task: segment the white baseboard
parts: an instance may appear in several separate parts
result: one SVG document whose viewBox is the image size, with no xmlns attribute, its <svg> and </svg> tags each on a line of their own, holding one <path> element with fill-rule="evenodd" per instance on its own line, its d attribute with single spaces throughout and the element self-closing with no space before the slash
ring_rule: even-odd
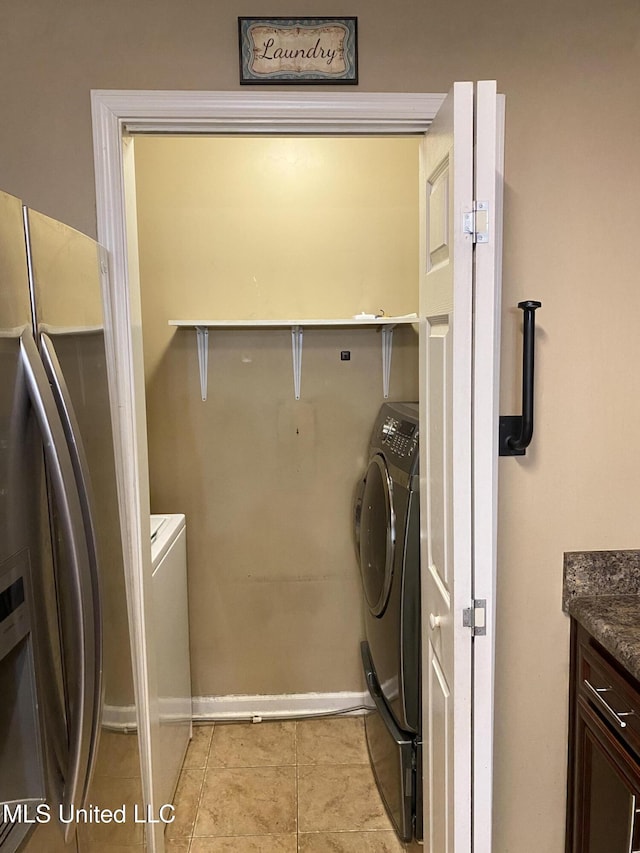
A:
<svg viewBox="0 0 640 853">
<path fill-rule="evenodd" d="M 137 722 L 136 709 L 134 705 L 127 705 L 119 706 L 106 704 L 103 707 L 102 720 L 102 724 L 105 728 L 116 731 L 137 731 Z"/>
<path fill-rule="evenodd" d="M 222 721 L 276 719 L 343 713 L 347 715 L 358 715 L 364 713 L 364 708 L 373 707 L 368 692 L 339 692 L 335 693 L 321 693 L 266 695 L 237 695 L 192 697 L 192 718 L 196 721 Z M 136 710 L 134 705 L 120 706 L 104 704 L 102 723 L 106 728 L 117 731 L 135 731 L 137 727 Z M 179 699 L 176 709 L 165 707 L 163 716 L 184 719 L 184 701 Z"/>
<path fill-rule="evenodd" d="M 238 695 L 193 697 L 193 719 L 197 721 L 223 721 L 261 719 L 283 719 L 302 716 L 327 715 L 343 712 L 356 715 L 364 713 L 363 707 L 371 707 L 371 700 L 367 692 L 340 692 L 338 693 L 321 693 L 266 695 Z"/>
</svg>

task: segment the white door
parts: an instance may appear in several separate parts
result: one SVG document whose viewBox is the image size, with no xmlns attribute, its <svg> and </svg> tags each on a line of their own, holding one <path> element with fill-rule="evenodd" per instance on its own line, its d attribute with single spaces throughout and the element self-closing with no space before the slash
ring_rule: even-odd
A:
<svg viewBox="0 0 640 853">
<path fill-rule="evenodd" d="M 500 217 L 496 215 L 500 184 L 497 105 L 494 82 L 477 84 L 477 114 L 474 119 L 474 84 L 457 82 L 444 103 L 424 140 L 421 161 L 421 235 L 420 334 L 421 530 L 423 640 L 424 844 L 431 853 L 491 853 L 491 744 L 493 680 L 492 628 L 481 637 L 463 622 L 465 610 L 474 614 L 473 599 L 492 601 L 495 560 L 495 473 L 497 414 L 494 410 L 497 369 L 497 324 L 493 319 L 488 329 L 473 326 L 476 313 L 497 318 L 499 230 Z M 475 201 L 487 208 L 475 218 L 481 237 L 466 232 Z M 476 469 L 490 478 L 477 495 L 487 505 L 476 503 Z M 481 667 L 475 672 L 475 644 L 486 643 Z M 474 126 L 485 135 L 491 125 L 492 143 L 474 138 Z M 474 751 L 475 742 L 488 743 L 478 764 Z M 479 722 L 472 715 L 475 702 L 482 711 Z M 484 576 L 474 576 L 477 567 Z M 486 194 L 478 198 L 478 187 Z"/>
</svg>

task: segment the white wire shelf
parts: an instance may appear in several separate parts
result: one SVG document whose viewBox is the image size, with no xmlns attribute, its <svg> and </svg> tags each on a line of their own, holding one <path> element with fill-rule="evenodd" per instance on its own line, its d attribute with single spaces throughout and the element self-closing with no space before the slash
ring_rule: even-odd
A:
<svg viewBox="0 0 640 853">
<path fill-rule="evenodd" d="M 168 320 L 169 327 L 196 330 L 201 392 L 202 401 L 207 400 L 208 367 L 209 330 L 226 330 L 259 328 L 290 329 L 292 338 L 292 351 L 295 400 L 300 399 L 302 362 L 303 332 L 304 328 L 321 328 L 344 327 L 348 328 L 375 327 L 381 331 L 383 378 L 383 397 L 388 398 L 392 351 L 393 329 L 399 325 L 411 325 L 419 323 L 416 314 L 397 317 L 379 316 L 375 317 L 288 319 L 258 320 L 254 319 L 232 320 Z"/>
</svg>

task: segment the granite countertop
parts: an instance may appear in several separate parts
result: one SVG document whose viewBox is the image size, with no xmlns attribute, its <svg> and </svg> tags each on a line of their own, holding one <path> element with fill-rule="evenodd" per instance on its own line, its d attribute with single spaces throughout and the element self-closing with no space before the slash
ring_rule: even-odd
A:
<svg viewBox="0 0 640 853">
<path fill-rule="evenodd" d="M 589 632 L 630 674 L 640 681 L 640 551 L 601 551 L 597 552 L 573 552 L 564 554 L 563 609 Z"/>
</svg>

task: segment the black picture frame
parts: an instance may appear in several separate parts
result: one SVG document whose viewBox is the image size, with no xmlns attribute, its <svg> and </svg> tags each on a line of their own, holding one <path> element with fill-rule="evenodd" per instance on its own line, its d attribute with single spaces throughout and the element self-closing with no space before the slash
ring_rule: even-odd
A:
<svg viewBox="0 0 640 853">
<path fill-rule="evenodd" d="M 320 84 L 358 85 L 358 71 L 357 17 L 306 17 L 296 18 L 276 16 L 272 17 L 238 17 L 240 84 L 246 85 Z"/>
</svg>

